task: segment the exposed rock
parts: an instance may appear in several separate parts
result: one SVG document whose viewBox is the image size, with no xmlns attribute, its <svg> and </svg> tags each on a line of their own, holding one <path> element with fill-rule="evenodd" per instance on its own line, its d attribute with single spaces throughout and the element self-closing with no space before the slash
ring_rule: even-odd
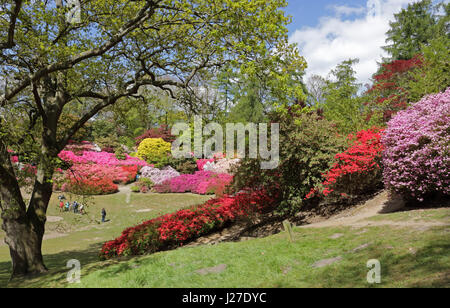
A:
<svg viewBox="0 0 450 308">
<path fill-rule="evenodd" d="M 328 259 L 326 259 L 318 261 L 312 265 L 311 266 L 311 267 L 316 268 L 321 268 L 333 264 L 342 260 L 342 258 L 340 255 L 339 257 Z"/>
<path fill-rule="evenodd" d="M 364 249 L 368 248 L 370 245 L 369 243 L 365 244 L 364 244 L 360 246 L 353 249 L 352 252 L 355 253 Z"/>
<path fill-rule="evenodd" d="M 63 220 L 64 219 L 63 217 L 53 216 L 47 216 L 47 222 L 58 222 Z"/>
<path fill-rule="evenodd" d="M 223 272 L 226 270 L 227 266 L 226 264 L 220 264 L 220 265 L 213 267 L 209 268 L 205 268 L 197 270 L 195 272 L 201 275 L 216 274 L 218 274 Z"/>
<path fill-rule="evenodd" d="M 337 233 L 339 234 L 335 234 L 330 237 L 330 239 L 338 239 L 344 236 L 344 234 L 343 234 Z"/>
</svg>

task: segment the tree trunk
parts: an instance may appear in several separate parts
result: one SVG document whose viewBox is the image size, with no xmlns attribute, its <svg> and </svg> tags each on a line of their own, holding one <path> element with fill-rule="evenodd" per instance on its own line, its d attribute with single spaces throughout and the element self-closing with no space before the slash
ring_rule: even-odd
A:
<svg viewBox="0 0 450 308">
<path fill-rule="evenodd" d="M 2 222 L 2 228 L 6 233 L 5 243 L 9 246 L 12 263 L 12 274 L 11 278 L 18 276 L 46 272 L 47 268 L 45 267 L 41 251 L 43 238 L 45 230 L 46 212 L 52 192 L 52 187 L 51 180 L 53 172 L 50 156 L 41 157 L 36 179 L 34 189 L 28 209 L 24 201 L 5 144 L 0 143 L 0 205 Z"/>
<path fill-rule="evenodd" d="M 39 230 L 35 230 L 32 225 L 26 217 L 19 219 L 7 219 L 3 218 L 3 223 L 2 227 L 6 233 L 5 241 L 9 246 L 12 263 L 12 271 L 11 278 L 12 278 L 29 274 L 43 273 L 47 271 L 47 268 L 45 267 L 41 251 L 42 245 L 43 233 Z"/>
</svg>

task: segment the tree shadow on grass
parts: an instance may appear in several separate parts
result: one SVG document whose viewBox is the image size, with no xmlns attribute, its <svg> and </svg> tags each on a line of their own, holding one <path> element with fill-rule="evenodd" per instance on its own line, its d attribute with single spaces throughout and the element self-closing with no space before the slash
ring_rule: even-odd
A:
<svg viewBox="0 0 450 308">
<path fill-rule="evenodd" d="M 30 276 L 16 278 L 9 282 L 12 268 L 11 261 L 5 262 L 0 262 L 0 288 L 11 287 L 32 287 L 47 288 L 45 287 L 62 288 L 67 287 L 68 283 L 66 279 L 68 273 L 73 267 L 67 268 L 67 261 L 74 259 L 79 261 L 81 265 L 82 275 L 86 275 L 94 271 L 104 268 L 113 264 L 117 264 L 119 261 L 115 260 L 109 261 L 101 261 L 99 258 L 99 252 L 103 243 L 95 243 L 97 244 L 92 244 L 83 250 L 79 250 L 65 251 L 53 254 L 48 254 L 44 255 L 44 261 L 49 271 L 48 273 L 40 275 L 28 275 Z"/>
<path fill-rule="evenodd" d="M 400 253 L 395 253 L 387 250 L 381 246 L 372 246 L 363 252 L 352 254 L 350 258 L 352 264 L 348 264 L 341 266 L 324 269 L 317 277 L 322 287 L 412 287 L 417 288 L 440 287 L 448 287 L 450 284 L 450 262 L 449 258 L 450 242 L 444 238 L 440 239 L 432 240 L 425 246 L 414 253 L 405 250 Z M 367 274 L 370 269 L 366 267 L 366 262 L 369 261 L 368 256 L 372 259 L 380 260 L 381 268 L 382 283 L 380 285 L 367 283 Z"/>
</svg>

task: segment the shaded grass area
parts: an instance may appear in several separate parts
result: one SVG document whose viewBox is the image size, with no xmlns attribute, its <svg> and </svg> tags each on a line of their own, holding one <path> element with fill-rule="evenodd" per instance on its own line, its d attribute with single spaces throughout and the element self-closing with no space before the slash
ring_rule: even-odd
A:
<svg viewBox="0 0 450 308">
<path fill-rule="evenodd" d="M 443 222 L 450 223 L 450 208 L 439 208 L 437 209 L 413 209 L 399 212 L 391 214 L 384 214 L 375 216 L 368 219 L 368 220 L 373 221 L 381 221 L 385 220 L 392 221 L 422 221 L 426 222 L 433 221 L 439 221 Z"/>
<path fill-rule="evenodd" d="M 185 207 L 205 202 L 210 197 L 188 194 L 131 194 L 130 203 L 126 203 L 126 194 L 117 194 L 105 196 L 97 196 L 93 198 L 93 202 L 87 210 L 87 215 L 78 215 L 66 212 L 61 213 L 57 207 L 58 202 L 56 193 L 49 204 L 48 216 L 64 217 L 63 221 L 57 222 L 47 222 L 46 227 L 46 235 L 55 238 L 44 239 L 43 250 L 45 263 L 50 270 L 49 275 L 25 280 L 21 279 L 12 282 L 7 286 L 22 287 L 63 287 L 68 270 L 65 266 L 69 260 L 76 259 L 80 261 L 84 270 L 92 271 L 109 263 L 99 263 L 98 255 L 102 244 L 119 236 L 124 229 L 164 214 L 172 212 Z M 8 246 L 4 245 L 0 247 L 0 287 L 6 287 L 10 276 L 11 266 Z M 102 224 L 100 213 L 102 208 L 106 209 L 109 222 Z M 0 232 L 0 237 L 4 237 L 4 233 Z M 62 232 L 64 236 L 60 237 Z"/>
</svg>

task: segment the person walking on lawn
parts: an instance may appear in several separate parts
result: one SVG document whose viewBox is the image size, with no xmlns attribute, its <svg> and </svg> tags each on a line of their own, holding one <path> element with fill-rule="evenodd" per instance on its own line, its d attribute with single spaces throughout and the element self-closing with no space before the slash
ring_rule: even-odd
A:
<svg viewBox="0 0 450 308">
<path fill-rule="evenodd" d="M 103 207 L 101 212 L 102 218 L 102 222 L 103 224 L 106 220 L 106 211 Z"/>
</svg>

